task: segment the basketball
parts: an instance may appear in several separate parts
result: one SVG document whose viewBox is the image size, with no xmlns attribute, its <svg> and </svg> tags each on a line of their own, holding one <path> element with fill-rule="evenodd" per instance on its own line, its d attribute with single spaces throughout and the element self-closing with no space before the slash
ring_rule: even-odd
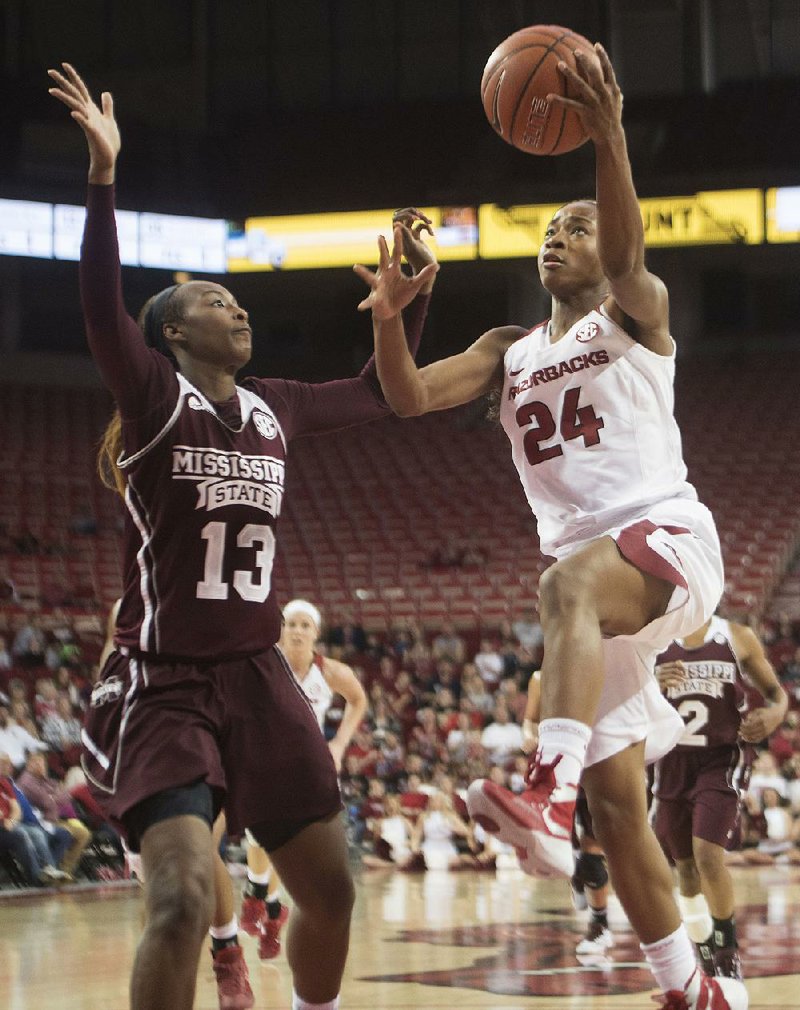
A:
<svg viewBox="0 0 800 1010">
<path fill-rule="evenodd" d="M 575 68 L 574 50 L 579 49 L 595 58 L 593 44 L 581 35 L 566 28 L 553 25 L 536 25 L 519 30 L 508 37 L 493 51 L 486 64 L 481 83 L 481 96 L 485 113 L 492 127 L 504 141 L 524 152 L 536 155 L 559 155 L 574 150 L 587 141 L 588 137 L 576 112 L 548 101 L 547 94 L 558 94 L 571 97 L 567 81 L 558 71 L 559 61 Z"/>
</svg>

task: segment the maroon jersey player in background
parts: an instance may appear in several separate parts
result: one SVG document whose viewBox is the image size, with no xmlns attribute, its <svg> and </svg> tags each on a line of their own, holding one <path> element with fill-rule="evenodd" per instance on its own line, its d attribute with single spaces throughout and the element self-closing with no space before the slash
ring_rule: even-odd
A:
<svg viewBox="0 0 800 1010">
<path fill-rule="evenodd" d="M 715 616 L 686 638 L 675 642 L 659 656 L 656 672 L 662 690 L 687 724 L 678 745 L 656 764 L 653 789 L 654 801 L 653 821 L 658 838 L 677 866 L 681 912 L 707 974 L 742 978 L 734 920 L 734 892 L 732 876 L 725 863 L 725 851 L 737 827 L 746 745 L 756 743 L 770 735 L 783 721 L 789 701 L 759 640 L 751 628 Z M 765 705 L 747 711 L 748 686 L 762 694 Z"/>
<path fill-rule="evenodd" d="M 52 94 L 66 105 L 85 134 L 90 152 L 88 211 L 80 267 L 81 293 L 90 349 L 122 417 L 119 465 L 124 479 L 127 510 L 124 585 L 113 652 L 94 691 L 84 735 L 84 768 L 98 800 L 143 855 L 147 920 L 130 981 L 133 1010 L 188 1010 L 193 1005 L 198 959 L 214 904 L 210 827 L 223 804 L 232 833 L 248 828 L 268 851 L 295 904 L 287 944 L 294 985 L 293 1010 L 335 1010 L 348 946 L 353 893 L 335 766 L 309 706 L 276 648 L 282 617 L 271 586 L 276 524 L 283 495 L 287 445 L 293 437 L 341 428 L 388 414 L 372 361 L 356 379 L 318 384 L 248 378 L 237 385 L 235 375 L 251 358 L 251 332 L 246 311 L 219 283 L 198 280 L 164 290 L 149 303 L 143 333 L 124 308 L 114 214 L 114 178 L 120 140 L 110 93 L 103 93 L 99 108 L 74 68 L 64 63 L 62 73 L 51 69 Z M 420 272 L 407 277 L 397 261 L 383 274 L 398 314 L 407 305 L 411 344 L 417 343 L 428 299 L 437 265 L 407 227 L 398 226 Z"/>
</svg>

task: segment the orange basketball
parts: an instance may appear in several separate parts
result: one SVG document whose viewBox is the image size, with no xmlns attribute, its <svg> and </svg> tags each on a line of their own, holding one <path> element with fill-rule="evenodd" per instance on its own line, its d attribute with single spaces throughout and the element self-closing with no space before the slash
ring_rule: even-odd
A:
<svg viewBox="0 0 800 1010">
<path fill-rule="evenodd" d="M 588 139 L 579 118 L 573 110 L 561 107 L 547 100 L 547 94 L 558 94 L 571 97 L 566 80 L 556 68 L 560 60 L 575 68 L 574 50 L 579 49 L 595 58 L 593 45 L 583 36 L 566 28 L 553 25 L 536 25 L 517 31 L 504 40 L 491 54 L 484 70 L 481 85 L 481 95 L 485 113 L 491 125 L 502 139 L 524 152 L 537 155 L 558 155 L 574 150 Z"/>
</svg>

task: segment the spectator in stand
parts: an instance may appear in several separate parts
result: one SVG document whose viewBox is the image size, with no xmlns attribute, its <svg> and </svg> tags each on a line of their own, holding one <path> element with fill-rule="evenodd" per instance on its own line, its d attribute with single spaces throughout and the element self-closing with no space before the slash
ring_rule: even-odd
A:
<svg viewBox="0 0 800 1010">
<path fill-rule="evenodd" d="M 11 720 L 8 706 L 0 701 L 0 751 L 8 755 L 15 771 L 19 770 L 24 767 L 29 753 L 47 750 L 47 745 L 36 738 L 24 728 Z"/>
<path fill-rule="evenodd" d="M 450 730 L 446 739 L 446 746 L 451 765 L 463 764 L 467 759 L 469 744 L 469 733 L 473 728 L 470 713 L 461 710 L 457 715 L 455 727 Z"/>
<path fill-rule="evenodd" d="M 425 769 L 430 772 L 434 764 L 444 752 L 443 743 L 439 728 L 436 714 L 432 708 L 426 707 L 417 712 L 417 725 L 413 727 L 408 742 L 409 752 L 416 754 L 422 759 Z"/>
<path fill-rule="evenodd" d="M 6 566 L 4 564 L 0 569 L 0 603 L 4 606 L 18 605 L 21 601 L 16 585 L 8 573 Z"/>
<path fill-rule="evenodd" d="M 70 794 L 63 785 L 48 778 L 46 760 L 40 752 L 28 755 L 25 771 L 19 776 L 18 785 L 32 805 L 40 811 L 43 822 L 66 828 L 72 836 L 73 843 L 59 866 L 72 876 L 91 837 L 91 831 L 76 817 Z"/>
<path fill-rule="evenodd" d="M 6 637 L 0 634 L 0 670 L 8 670 L 12 668 L 13 664 L 12 654 L 9 652 Z"/>
<path fill-rule="evenodd" d="M 54 676 L 54 681 L 59 692 L 65 692 L 68 696 L 72 707 L 75 712 L 82 710 L 85 706 L 82 690 L 85 680 L 84 676 L 78 676 L 70 666 L 65 664 L 58 667 Z"/>
<path fill-rule="evenodd" d="M 81 740 L 81 722 L 74 716 L 71 702 L 67 693 L 62 692 L 57 695 L 55 711 L 46 717 L 42 723 L 42 736 L 46 743 L 55 751 L 64 754 L 79 747 Z"/>
<path fill-rule="evenodd" d="M 518 642 L 536 659 L 541 663 L 541 655 L 543 644 L 543 631 L 535 613 L 531 611 L 526 615 L 519 615 L 512 621 L 512 630 Z"/>
<path fill-rule="evenodd" d="M 782 668 L 779 672 L 781 682 L 790 697 L 790 704 L 796 707 L 800 704 L 800 647 L 796 648 L 793 656 Z"/>
<path fill-rule="evenodd" d="M 399 796 L 391 794 L 385 797 L 383 813 L 375 819 L 371 827 L 373 846 L 373 853 L 366 853 L 362 858 L 364 866 L 370 868 L 386 868 L 411 869 L 414 862 L 414 856 L 411 849 L 411 844 L 414 827 L 410 818 L 403 813 Z"/>
<path fill-rule="evenodd" d="M 368 778 L 374 776 L 376 763 L 380 756 L 380 753 L 376 746 L 371 732 L 362 724 L 354 734 L 346 753 L 348 760 L 348 771 L 350 775 L 364 776 Z"/>
<path fill-rule="evenodd" d="M 468 698 L 474 710 L 484 717 L 489 716 L 494 710 L 494 699 L 481 678 L 474 664 L 466 663 L 462 672 L 462 697 Z"/>
<path fill-rule="evenodd" d="M 772 753 L 767 748 L 759 751 L 754 761 L 752 771 L 746 792 L 753 796 L 759 801 L 764 790 L 772 787 L 782 798 L 787 796 L 787 782 L 780 773 L 777 763 Z"/>
<path fill-rule="evenodd" d="M 16 664 L 25 668 L 31 668 L 44 665 L 47 642 L 38 617 L 33 616 L 22 622 L 15 635 L 11 651 Z"/>
<path fill-rule="evenodd" d="M 33 858 L 28 857 L 29 863 L 26 874 L 33 883 L 63 882 L 69 879 L 69 874 L 56 868 L 72 843 L 72 837 L 66 829 L 54 827 L 48 832 L 27 799 L 13 780 L 13 765 L 8 755 L 0 752 L 0 783 L 5 781 L 11 784 L 20 812 L 20 817 L 14 829 L 26 835 L 33 850 Z"/>
<path fill-rule="evenodd" d="M 8 681 L 8 697 L 10 706 L 17 702 L 21 702 L 28 705 L 28 688 L 26 683 L 22 678 L 14 677 Z"/>
<path fill-rule="evenodd" d="M 527 705 L 527 694 L 520 690 L 518 683 L 515 679 L 508 678 L 501 681 L 498 690 L 498 696 L 502 697 L 505 701 L 512 721 L 521 725 Z"/>
<path fill-rule="evenodd" d="M 23 729 L 28 733 L 36 740 L 42 742 L 42 737 L 37 724 L 33 716 L 29 702 L 15 698 L 10 701 L 9 711 L 12 722 Z"/>
<path fill-rule="evenodd" d="M 56 713 L 57 705 L 58 690 L 53 679 L 49 677 L 39 677 L 36 682 L 36 691 L 34 701 L 34 711 L 35 717 L 40 724 Z"/>
<path fill-rule="evenodd" d="M 427 566 L 436 569 L 445 569 L 462 566 L 463 560 L 463 550 L 453 534 L 448 534 L 445 539 L 444 543 L 433 551 L 428 560 Z"/>
<path fill-rule="evenodd" d="M 430 795 L 427 806 L 420 815 L 414 827 L 411 842 L 412 852 L 422 854 L 426 869 L 454 869 L 459 867 L 464 861 L 457 848 L 456 839 L 460 838 L 467 839 L 470 834 L 467 824 L 455 811 L 450 798 L 437 790 Z"/>
<path fill-rule="evenodd" d="M 794 712 L 788 712 L 784 720 L 774 733 L 769 737 L 768 748 L 776 761 L 778 768 L 782 770 L 785 763 L 800 751 L 800 734 L 798 730 L 798 714 Z"/>
<path fill-rule="evenodd" d="M 473 661 L 480 677 L 489 690 L 494 691 L 499 684 L 504 668 L 503 657 L 490 639 L 485 638 L 481 640 L 479 650 L 474 656 Z"/>
<path fill-rule="evenodd" d="M 466 543 L 464 547 L 461 559 L 461 565 L 465 568 L 476 568 L 484 566 L 488 560 L 488 551 L 474 539 L 470 539 Z"/>
<path fill-rule="evenodd" d="M 800 851 L 796 848 L 800 840 L 800 819 L 793 817 L 786 800 L 777 790 L 771 787 L 765 787 L 761 795 L 761 809 L 763 816 L 763 833 L 756 850 L 751 850 L 746 853 L 747 862 L 761 864 L 769 864 L 776 861 L 785 862 L 800 863 Z"/>
<path fill-rule="evenodd" d="M 39 883 L 42 869 L 38 863 L 31 842 L 25 833 L 19 830 L 21 812 L 10 779 L 6 777 L 0 777 L 0 854 L 4 857 L 13 857 L 22 872 L 26 883 L 33 885 Z"/>
<path fill-rule="evenodd" d="M 521 750 L 523 741 L 522 732 L 520 725 L 511 721 L 507 704 L 504 697 L 498 696 L 495 701 L 494 720 L 485 727 L 481 736 L 481 742 L 492 764 L 505 766 L 516 757 L 517 752 Z"/>
<path fill-rule="evenodd" d="M 395 785 L 402 774 L 406 755 L 405 749 L 399 735 L 394 732 L 386 732 L 379 746 L 380 755 L 376 764 L 376 773 L 385 782 Z"/>
<path fill-rule="evenodd" d="M 355 656 L 364 652 L 366 648 L 366 637 L 363 627 L 356 623 L 352 614 L 346 613 L 343 617 L 342 623 L 329 629 L 326 639 L 326 643 L 330 648 L 332 657 L 348 662 Z"/>
<path fill-rule="evenodd" d="M 431 653 L 434 660 L 446 659 L 458 665 L 463 664 L 466 654 L 466 644 L 464 639 L 456 630 L 454 625 L 450 620 L 442 624 L 441 631 L 434 637 L 431 647 Z"/>
<path fill-rule="evenodd" d="M 800 815 L 800 750 L 791 759 L 784 763 L 782 770 L 783 774 L 786 779 L 787 797 L 793 816 Z"/>
<path fill-rule="evenodd" d="M 778 615 L 774 635 L 768 645 L 768 653 L 771 660 L 776 669 L 782 670 L 794 657 L 799 644 L 797 633 L 793 623 L 787 613 L 783 612 Z"/>
<path fill-rule="evenodd" d="M 376 743 L 383 741 L 387 733 L 398 734 L 401 730 L 401 725 L 385 697 L 382 693 L 371 702 L 370 711 L 365 721 L 372 733 L 373 739 Z M 381 688 L 377 683 L 374 687 Z"/>
</svg>

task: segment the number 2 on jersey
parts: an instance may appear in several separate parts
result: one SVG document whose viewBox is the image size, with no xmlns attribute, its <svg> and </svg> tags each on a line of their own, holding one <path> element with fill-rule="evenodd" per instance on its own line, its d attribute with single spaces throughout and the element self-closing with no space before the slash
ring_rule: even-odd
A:
<svg viewBox="0 0 800 1010">
<path fill-rule="evenodd" d="M 548 406 L 539 400 L 523 405 L 516 412 L 516 419 L 519 426 L 526 427 L 534 419 L 537 425 L 526 431 L 523 440 L 524 449 L 528 463 L 532 466 L 563 454 L 563 447 L 559 443 L 543 448 L 541 444 L 554 436 L 556 432 L 556 422 Z M 599 432 L 604 426 L 604 420 L 596 415 L 592 405 L 578 406 L 581 387 L 574 387 L 566 391 L 559 426 L 560 434 L 565 442 L 583 436 L 585 446 L 593 446 L 600 442 Z"/>
<path fill-rule="evenodd" d="M 251 571 L 235 570 L 233 574 L 233 587 L 245 601 L 263 603 L 269 594 L 271 586 L 271 575 L 276 546 L 274 533 L 269 526 L 247 523 L 240 531 L 237 537 L 237 546 L 243 548 L 255 547 L 255 565 L 260 574 L 260 580 L 255 582 Z M 204 568 L 204 579 L 196 584 L 196 595 L 197 599 L 224 600 L 228 598 L 230 586 L 222 578 L 226 531 L 226 522 L 209 522 L 202 529 L 201 536 L 207 543 Z"/>
<path fill-rule="evenodd" d="M 684 732 L 679 741 L 681 745 L 698 746 L 706 746 L 708 742 L 707 735 L 699 732 L 707 725 L 709 717 L 709 711 L 706 704 L 698 700 L 686 699 L 677 706 L 677 711 L 685 721 L 685 727 Z"/>
</svg>

